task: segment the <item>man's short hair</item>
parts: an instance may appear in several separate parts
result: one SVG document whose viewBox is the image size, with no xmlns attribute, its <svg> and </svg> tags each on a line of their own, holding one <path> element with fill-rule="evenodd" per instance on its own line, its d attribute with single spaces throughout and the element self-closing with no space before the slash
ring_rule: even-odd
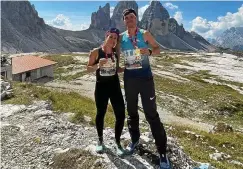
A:
<svg viewBox="0 0 243 169">
<path fill-rule="evenodd" d="M 123 19 L 124 21 L 124 17 L 129 14 L 132 13 L 137 17 L 137 14 L 135 10 L 131 8 L 129 9 L 125 9 L 123 12 Z"/>
</svg>

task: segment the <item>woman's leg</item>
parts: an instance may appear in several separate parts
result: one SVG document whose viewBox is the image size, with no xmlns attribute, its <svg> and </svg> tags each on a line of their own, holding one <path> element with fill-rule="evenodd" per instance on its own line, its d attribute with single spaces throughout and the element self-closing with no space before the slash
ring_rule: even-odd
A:
<svg viewBox="0 0 243 169">
<path fill-rule="evenodd" d="M 116 81 L 115 80 L 111 86 L 110 84 L 110 99 L 114 112 L 116 120 L 115 127 L 115 135 L 116 143 L 119 144 L 120 144 L 120 139 L 122 131 L 124 126 L 125 116 L 125 109 L 124 100 L 122 94 L 120 85 L 119 80 L 118 78 Z"/>
<path fill-rule="evenodd" d="M 96 126 L 99 139 L 100 142 L 103 142 L 103 135 L 104 121 L 104 117 L 107 109 L 108 101 L 108 94 L 107 90 L 104 90 L 108 87 L 106 85 L 102 83 L 96 82 L 95 95 L 95 99 L 97 111 L 96 118 Z"/>
</svg>

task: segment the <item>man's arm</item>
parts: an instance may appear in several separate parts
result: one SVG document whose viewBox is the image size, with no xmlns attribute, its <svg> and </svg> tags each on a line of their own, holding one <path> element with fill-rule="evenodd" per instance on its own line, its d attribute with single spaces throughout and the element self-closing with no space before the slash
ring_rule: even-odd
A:
<svg viewBox="0 0 243 169">
<path fill-rule="evenodd" d="M 159 55 L 160 53 L 160 49 L 158 44 L 155 40 L 151 33 L 149 31 L 145 31 L 143 37 L 144 35 L 144 40 L 149 43 L 149 44 L 152 48 L 152 52 L 151 55 Z"/>
</svg>

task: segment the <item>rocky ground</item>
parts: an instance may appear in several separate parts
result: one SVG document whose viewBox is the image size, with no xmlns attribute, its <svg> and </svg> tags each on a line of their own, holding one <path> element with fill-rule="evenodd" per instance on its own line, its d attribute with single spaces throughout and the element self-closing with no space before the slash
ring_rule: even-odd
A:
<svg viewBox="0 0 243 169">
<path fill-rule="evenodd" d="M 118 168 L 122 169 L 135 168 L 158 168 L 158 158 L 155 152 L 154 141 L 150 132 L 144 132 L 141 137 L 141 144 L 134 155 L 121 158 L 115 155 L 114 132 L 112 128 L 106 128 L 104 131 L 105 142 L 108 148 L 105 154 L 96 154 L 95 147 L 97 140 L 96 131 L 94 127 L 83 124 L 74 124 L 68 121 L 68 114 L 59 114 L 53 113 L 51 105 L 48 102 L 40 101 L 29 106 L 21 105 L 1 105 L 1 136 L 1 145 L 2 149 L 1 154 L 1 169 L 18 168 L 59 168 L 57 169 L 66 168 L 111 168 L 109 169 Z M 168 140 L 168 148 L 169 156 L 174 168 L 193 168 L 199 164 L 189 158 L 178 145 L 175 138 L 169 137 Z M 122 137 L 122 142 L 125 146 L 130 138 L 127 128 L 125 128 Z"/>
<path fill-rule="evenodd" d="M 242 148 L 238 140 L 240 140 L 243 127 L 241 114 L 243 102 L 242 95 L 243 87 L 242 78 L 243 66 L 241 58 L 233 55 L 225 54 L 221 55 L 216 53 L 188 53 L 179 52 L 175 53 L 162 53 L 160 57 L 155 57 L 151 58 L 152 67 L 155 81 L 158 110 L 161 120 L 165 124 L 167 132 L 170 133 L 168 139 L 168 154 L 174 168 L 193 168 L 201 164 L 194 161 L 183 152 L 186 152 L 200 160 L 206 162 L 211 161 L 215 165 L 221 166 L 226 164 L 232 168 L 236 167 L 237 169 L 243 167 L 242 153 L 236 151 Z M 5 104 L 1 105 L 1 132 L 2 161 L 1 168 L 111 168 L 158 168 L 158 159 L 151 134 L 148 125 L 144 120 L 144 115 L 141 108 L 140 110 L 141 124 L 143 133 L 141 139 L 141 143 L 135 155 L 122 158 L 115 156 L 114 133 L 112 128 L 105 128 L 105 142 L 108 147 L 107 153 L 101 155 L 95 153 L 95 145 L 97 140 L 95 127 L 89 125 L 90 117 L 85 117 L 87 123 L 81 123 L 75 124 L 69 121 L 73 115 L 72 113 L 53 112 L 52 105 L 47 102 L 39 101 L 29 105 L 15 105 Z M 50 89 L 58 89 L 58 91 L 73 91 L 87 97 L 94 99 L 95 78 L 94 73 L 88 73 L 84 70 L 88 60 L 87 53 L 75 53 L 71 54 L 64 54 L 60 56 L 75 59 L 69 64 L 58 67 L 55 71 L 55 80 L 40 86 Z M 223 137 L 205 134 L 204 136 L 182 127 L 179 131 L 180 126 L 184 126 L 202 131 L 236 132 Z M 122 138 L 122 142 L 126 146 L 129 139 L 129 135 L 125 127 Z M 218 127 L 212 127 L 220 120 L 225 121 L 234 126 L 234 129 L 229 125 L 220 122 Z M 232 116 L 230 111 L 238 111 L 238 115 Z M 216 109 L 218 105 L 222 106 L 226 105 L 226 108 Z M 174 125 L 179 126 L 176 130 L 172 129 Z M 32 93 L 31 98 L 35 99 L 36 95 Z M 122 74 L 121 77 L 121 87 L 123 88 Z M 235 139 L 237 142 L 231 143 L 231 139 Z M 139 99 L 139 107 L 142 108 L 141 103 Z M 201 153 L 194 152 L 194 149 Z M 43 58 L 47 55 L 43 53 Z M 181 145 L 185 145 L 184 149 Z M 219 143 L 221 138 L 222 143 Z M 178 138 L 174 134 L 177 134 Z"/>
</svg>

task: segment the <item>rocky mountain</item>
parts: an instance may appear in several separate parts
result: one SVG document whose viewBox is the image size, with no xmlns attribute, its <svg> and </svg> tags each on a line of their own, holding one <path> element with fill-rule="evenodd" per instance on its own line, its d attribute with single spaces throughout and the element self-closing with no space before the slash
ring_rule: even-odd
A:
<svg viewBox="0 0 243 169">
<path fill-rule="evenodd" d="M 113 14 L 111 18 L 111 25 L 109 26 L 114 27 L 115 27 L 119 29 L 120 31 L 124 31 L 125 29 L 124 20 L 123 22 L 122 13 L 123 11 L 128 8 L 133 8 L 136 12 L 137 14 L 138 12 L 138 6 L 136 2 L 136 1 L 132 0 L 134 1 L 119 1 L 116 6 L 113 12 Z M 137 18 L 137 22 L 139 20 L 138 16 Z"/>
<path fill-rule="evenodd" d="M 119 1 L 114 10 L 112 17 L 110 19 L 110 6 L 108 2 L 104 7 L 100 6 L 97 12 L 93 12 L 91 16 L 91 22 L 90 26 L 87 30 L 79 31 L 72 31 L 55 28 L 46 24 L 43 19 L 39 17 L 37 12 L 34 7 L 29 1 L 23 1 L 19 2 L 15 1 L 1 1 L 2 9 L 2 19 L 1 17 L 2 28 L 1 32 L 2 38 L 2 51 L 11 53 L 22 52 L 27 52 L 42 51 L 59 53 L 63 52 L 88 51 L 93 48 L 98 46 L 104 41 L 104 32 L 110 27 L 116 27 L 122 31 L 126 29 L 122 17 L 123 10 L 127 8 L 133 8 L 138 14 L 138 6 L 135 0 L 131 1 Z M 144 13 L 144 14 L 140 23 L 138 16 L 137 19 L 139 27 L 149 30 L 153 35 L 162 48 L 170 49 L 189 50 L 197 51 L 198 50 L 203 50 L 210 51 L 214 49 L 211 44 L 207 42 L 204 38 L 189 32 L 185 31 L 183 25 L 179 25 L 175 19 L 170 17 L 168 12 L 159 1 L 152 1 Z"/>
<path fill-rule="evenodd" d="M 170 17 L 168 12 L 162 5 L 159 1 L 152 1 L 150 5 L 146 10 L 143 15 L 140 25 L 143 29 L 149 30 L 155 37 L 158 42 L 165 47 L 168 48 L 184 50 L 195 50 L 193 51 L 202 50 L 208 50 L 213 48 L 211 46 L 204 38 L 200 37 L 200 40 L 193 37 L 193 35 L 189 32 L 185 31 L 183 25 L 179 25 L 175 19 Z"/>
<path fill-rule="evenodd" d="M 243 27 L 233 27 L 229 29 L 228 29 L 222 33 L 219 37 L 216 38 L 213 43 L 214 44 L 221 47 L 225 48 L 229 48 L 233 50 L 242 50 L 243 52 Z"/>
<path fill-rule="evenodd" d="M 95 47 L 97 44 L 92 41 L 88 41 L 87 39 L 81 39 L 77 37 L 71 37 L 69 36 L 65 37 L 61 34 L 54 28 L 46 24 L 43 19 L 38 16 L 38 12 L 36 11 L 34 6 L 27 1 L 1 1 L 1 10 L 2 8 L 1 15 L 2 13 L 1 22 L 2 27 L 1 32 L 2 48 L 2 52 L 7 53 L 25 52 L 29 52 L 40 51 L 60 53 L 64 52 L 77 51 L 87 51 L 93 47 Z"/>
<path fill-rule="evenodd" d="M 89 28 L 92 29 L 92 28 L 99 29 L 101 26 L 101 29 L 106 30 L 110 27 L 110 5 L 108 2 L 102 9 L 100 5 L 99 8 L 97 12 L 93 12 L 91 16 L 91 24 Z"/>
</svg>

